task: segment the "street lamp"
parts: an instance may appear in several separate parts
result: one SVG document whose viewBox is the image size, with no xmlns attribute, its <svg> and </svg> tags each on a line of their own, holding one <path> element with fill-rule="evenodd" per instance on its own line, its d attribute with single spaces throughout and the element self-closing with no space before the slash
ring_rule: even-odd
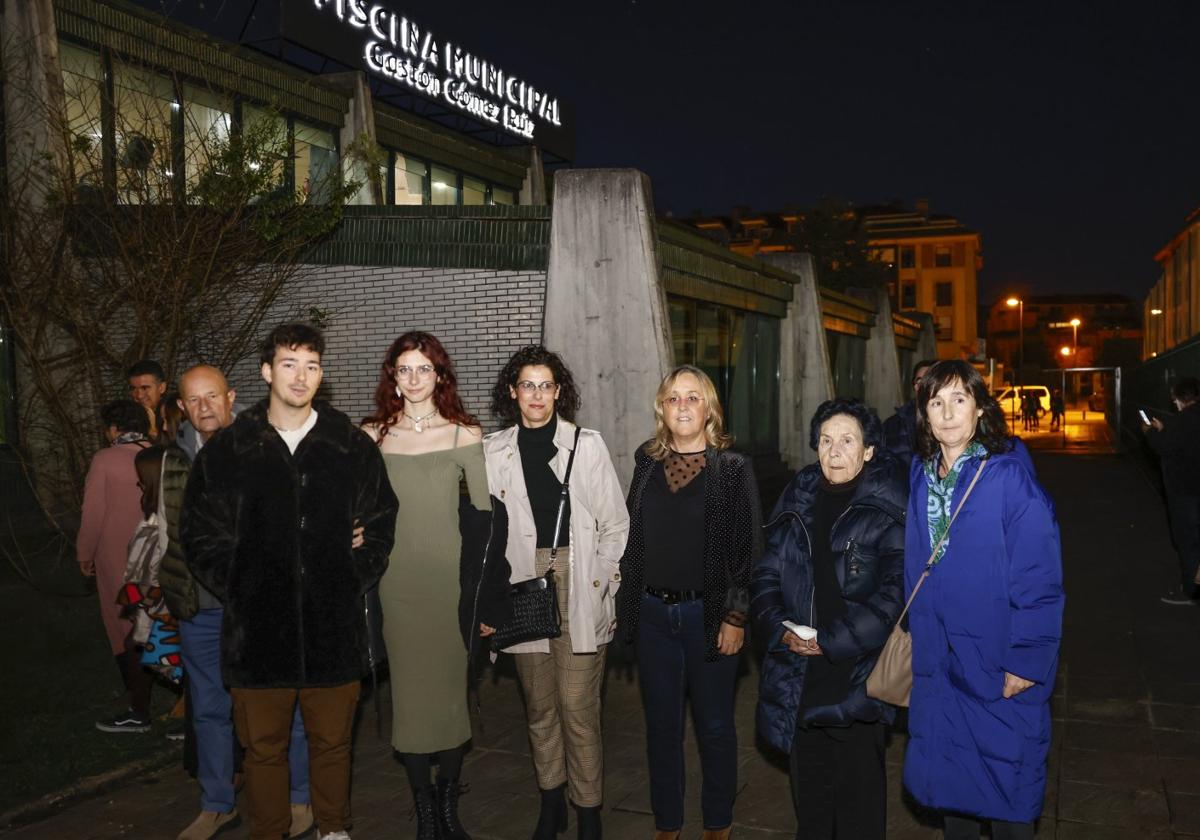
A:
<svg viewBox="0 0 1200 840">
<path fill-rule="evenodd" d="M 1078 328 L 1081 324 L 1081 320 L 1077 317 L 1071 319 L 1069 322 L 1073 329 L 1072 356 L 1076 355 L 1077 351 L 1077 332 Z"/>
<path fill-rule="evenodd" d="M 1061 355 L 1065 357 L 1071 356 L 1073 352 L 1072 348 L 1067 346 L 1062 346 L 1060 350 Z"/>
<path fill-rule="evenodd" d="M 1023 328 L 1023 300 L 1016 297 L 1011 297 L 1006 300 L 1006 305 L 1010 307 L 1018 307 L 1019 311 L 1019 359 L 1016 380 L 1017 387 L 1022 384 L 1022 376 L 1021 372 L 1023 367 L 1024 355 Z"/>
</svg>

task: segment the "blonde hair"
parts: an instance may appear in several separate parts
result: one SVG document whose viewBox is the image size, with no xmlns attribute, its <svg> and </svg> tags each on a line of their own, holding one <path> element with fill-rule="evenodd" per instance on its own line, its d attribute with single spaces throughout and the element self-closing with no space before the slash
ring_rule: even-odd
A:
<svg viewBox="0 0 1200 840">
<path fill-rule="evenodd" d="M 671 452 L 672 434 L 666 423 L 663 402 L 680 376 L 684 374 L 691 374 L 699 381 L 701 392 L 705 402 L 706 419 L 704 433 L 707 446 L 720 450 L 728 449 L 733 443 L 733 438 L 725 432 L 723 412 L 715 386 L 707 374 L 697 367 L 685 364 L 676 367 L 663 379 L 655 395 L 654 406 L 656 428 L 654 437 L 645 444 L 644 450 L 653 460 L 662 461 Z"/>
</svg>

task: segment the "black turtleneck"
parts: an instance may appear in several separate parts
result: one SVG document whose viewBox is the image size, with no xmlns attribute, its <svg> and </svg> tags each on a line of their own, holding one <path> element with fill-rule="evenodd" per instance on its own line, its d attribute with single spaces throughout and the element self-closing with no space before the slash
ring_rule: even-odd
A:
<svg viewBox="0 0 1200 840">
<path fill-rule="evenodd" d="M 557 428 L 557 414 L 541 428 L 527 428 L 523 424 L 519 426 L 517 440 L 528 497 L 536 527 L 538 548 L 551 548 L 562 485 L 551 468 L 551 463 L 558 454 L 554 439 Z M 570 502 L 566 504 L 558 543 L 560 547 L 569 545 Z"/>
<path fill-rule="evenodd" d="M 833 528 L 839 517 L 845 512 L 861 482 L 866 466 L 852 481 L 833 485 L 822 476 L 813 506 L 812 550 L 812 566 L 814 586 L 813 613 L 807 622 L 818 629 L 817 645 L 821 643 L 820 630 L 845 615 L 847 610 L 843 599 L 835 565 L 837 557 L 831 542 Z M 851 659 L 834 665 L 824 655 L 808 657 L 802 695 L 802 707 L 814 707 L 841 703 L 849 692 L 854 663 Z"/>
</svg>

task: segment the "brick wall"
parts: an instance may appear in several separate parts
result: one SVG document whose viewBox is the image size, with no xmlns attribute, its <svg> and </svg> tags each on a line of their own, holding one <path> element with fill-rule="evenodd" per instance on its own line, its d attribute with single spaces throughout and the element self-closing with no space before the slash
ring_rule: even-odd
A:
<svg viewBox="0 0 1200 840">
<path fill-rule="evenodd" d="M 517 348 L 541 340 L 546 280 L 546 272 L 457 269 L 343 266 L 310 266 L 295 281 L 287 297 L 264 324 L 264 331 L 281 321 L 314 307 L 328 312 L 324 387 L 331 402 L 357 422 L 373 410 L 372 398 L 384 352 L 395 338 L 407 330 L 424 330 L 439 337 L 455 362 L 462 397 L 468 411 L 477 415 L 488 431 L 497 427 L 488 413 L 489 391 L 500 368 Z M 231 376 L 240 403 L 249 404 L 267 395 L 256 359 L 239 364 Z"/>
</svg>

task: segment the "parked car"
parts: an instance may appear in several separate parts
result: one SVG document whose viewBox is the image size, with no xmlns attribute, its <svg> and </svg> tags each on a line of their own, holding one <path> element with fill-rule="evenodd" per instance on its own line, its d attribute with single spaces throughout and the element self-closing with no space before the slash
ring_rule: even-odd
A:
<svg viewBox="0 0 1200 840">
<path fill-rule="evenodd" d="M 1050 392 L 1048 387 L 1040 385 L 1028 385 L 1017 388 L 1008 387 L 996 392 L 996 398 L 1004 411 L 1010 414 L 1014 412 L 1020 413 L 1019 397 L 1018 391 L 1031 391 L 1037 394 L 1039 402 L 1038 416 L 1042 417 L 1050 411 Z"/>
</svg>

